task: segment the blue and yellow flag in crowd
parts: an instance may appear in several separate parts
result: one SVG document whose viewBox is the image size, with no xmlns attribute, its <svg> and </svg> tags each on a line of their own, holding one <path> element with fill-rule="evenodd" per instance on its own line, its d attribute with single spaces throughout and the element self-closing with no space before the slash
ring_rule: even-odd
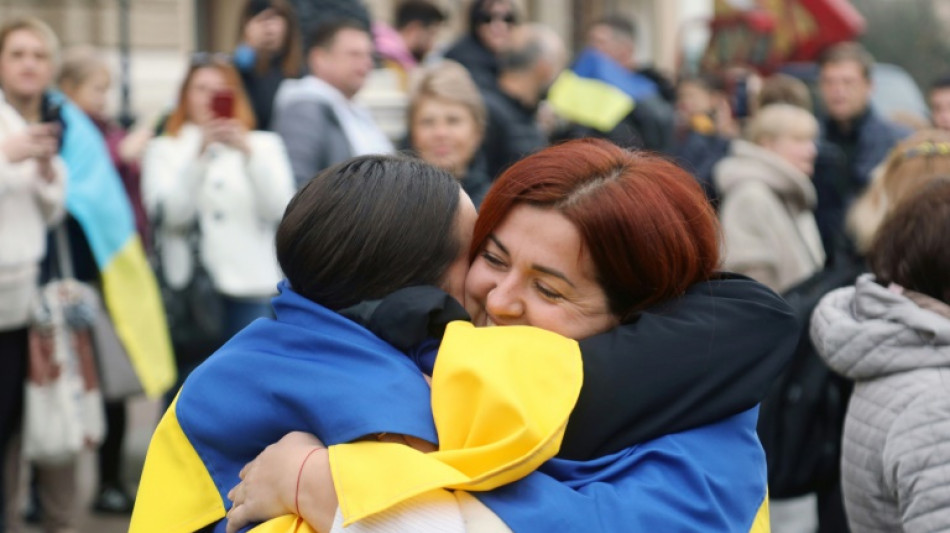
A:
<svg viewBox="0 0 950 533">
<path fill-rule="evenodd" d="M 639 100 L 656 96 L 659 90 L 653 81 L 622 66 L 604 54 L 593 49 L 585 49 L 577 58 L 571 68 L 561 73 L 549 90 L 548 101 L 559 115 L 573 122 L 596 129 L 605 133 L 610 132 L 632 111 Z"/>
<path fill-rule="evenodd" d="M 153 397 L 161 395 L 176 382 L 176 369 L 159 289 L 136 230 L 130 204 L 100 132 L 85 114 L 61 95 L 53 94 L 61 104 L 62 118 L 66 125 L 61 154 L 69 173 L 65 208 L 82 227 L 101 275 L 105 304 L 118 335 L 147 394 Z"/>
</svg>

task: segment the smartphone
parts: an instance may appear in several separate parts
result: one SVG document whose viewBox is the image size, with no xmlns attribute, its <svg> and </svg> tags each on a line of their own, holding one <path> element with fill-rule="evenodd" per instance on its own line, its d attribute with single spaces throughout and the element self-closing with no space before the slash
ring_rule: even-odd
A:
<svg viewBox="0 0 950 533">
<path fill-rule="evenodd" d="M 234 93 L 230 90 L 223 90 L 217 92 L 212 96 L 211 103 L 212 112 L 215 118 L 234 118 Z"/>
<path fill-rule="evenodd" d="M 45 123 L 54 124 L 58 126 L 57 141 L 58 148 L 62 149 L 62 142 L 66 124 L 62 117 L 61 104 L 51 101 L 49 97 L 44 97 L 41 102 L 40 122 Z"/>
</svg>

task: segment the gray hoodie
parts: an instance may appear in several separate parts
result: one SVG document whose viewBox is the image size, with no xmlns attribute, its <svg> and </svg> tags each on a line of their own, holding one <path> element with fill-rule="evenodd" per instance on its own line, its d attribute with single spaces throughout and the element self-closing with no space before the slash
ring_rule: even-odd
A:
<svg viewBox="0 0 950 533">
<path fill-rule="evenodd" d="M 842 459 L 842 483 L 846 509 L 851 529 L 856 532 L 877 531 L 933 532 L 950 530 L 950 307 L 920 294 L 903 294 L 877 284 L 871 274 L 858 278 L 856 285 L 829 293 L 821 302 L 812 317 L 811 334 L 817 350 L 833 370 L 856 381 L 844 428 Z"/>
</svg>

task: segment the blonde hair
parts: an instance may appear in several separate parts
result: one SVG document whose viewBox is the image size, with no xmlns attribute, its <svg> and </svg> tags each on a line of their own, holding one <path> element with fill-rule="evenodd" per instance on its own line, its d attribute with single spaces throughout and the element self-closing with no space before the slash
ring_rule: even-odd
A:
<svg viewBox="0 0 950 533">
<path fill-rule="evenodd" d="M 466 69 L 460 64 L 451 60 L 444 60 L 436 64 L 422 69 L 415 74 L 410 90 L 410 98 L 407 113 L 411 142 L 411 131 L 413 119 L 422 102 L 428 99 L 433 99 L 451 103 L 461 104 L 471 112 L 480 134 L 484 133 L 487 121 L 485 106 L 480 92 Z"/>
<path fill-rule="evenodd" d="M 848 231 L 852 236 L 859 251 L 866 252 L 870 247 L 878 230 L 886 217 L 903 201 L 936 179 L 950 176 L 950 132 L 934 129 L 927 129 L 919 132 L 895 146 L 882 164 L 874 173 L 871 183 L 849 211 L 846 224 Z"/>
<path fill-rule="evenodd" d="M 791 104 L 781 103 L 767 105 L 759 110 L 750 120 L 745 129 L 745 138 L 753 143 L 760 144 L 764 141 L 790 135 L 806 135 L 812 137 L 817 137 L 818 131 L 818 122 L 810 112 L 800 107 Z"/>
<path fill-rule="evenodd" d="M 53 69 L 54 79 L 60 66 L 60 47 L 59 40 L 50 26 L 38 18 L 32 17 L 18 17 L 10 20 L 0 26 L 0 52 L 1 54 L 8 38 L 12 33 L 22 30 L 26 30 L 31 32 L 43 41 L 47 49 Z"/>
<path fill-rule="evenodd" d="M 108 65 L 92 46 L 85 45 L 68 48 L 62 55 L 62 63 L 58 78 L 58 84 L 61 88 L 65 84 L 71 84 L 77 87 L 85 82 L 96 72 L 104 72 L 111 75 Z"/>
</svg>

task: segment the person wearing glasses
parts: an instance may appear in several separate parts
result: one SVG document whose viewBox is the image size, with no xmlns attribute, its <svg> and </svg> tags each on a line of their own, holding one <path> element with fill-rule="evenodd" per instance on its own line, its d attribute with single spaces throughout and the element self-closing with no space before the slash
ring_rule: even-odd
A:
<svg viewBox="0 0 950 533">
<path fill-rule="evenodd" d="M 514 3 L 510 0 L 477 0 L 472 3 L 469 14 L 468 32 L 445 53 L 443 57 L 459 62 L 468 69 L 477 86 L 483 91 L 496 88 L 499 71 L 498 55 L 511 43 L 512 29 L 520 22 Z"/>
</svg>

